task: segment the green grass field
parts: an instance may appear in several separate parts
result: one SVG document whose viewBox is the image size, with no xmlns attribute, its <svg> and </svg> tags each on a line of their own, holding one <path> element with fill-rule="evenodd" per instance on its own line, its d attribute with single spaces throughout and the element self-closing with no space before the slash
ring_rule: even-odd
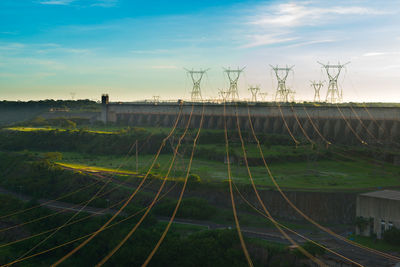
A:
<svg viewBox="0 0 400 267">
<path fill-rule="evenodd" d="M 298 162 L 276 163 L 271 163 L 270 166 L 272 173 L 278 184 L 284 188 L 289 188 L 305 190 L 351 190 L 368 189 L 385 187 L 400 186 L 400 167 L 389 164 L 377 166 L 367 161 L 361 159 L 356 161 L 345 161 L 329 160 Z M 120 170 L 127 171 L 135 171 L 136 165 L 135 156 L 127 158 L 119 156 L 96 156 L 77 153 L 63 153 L 62 163 L 77 164 L 100 168 L 107 168 L 107 170 L 115 170 L 122 164 Z M 227 180 L 227 166 L 222 162 L 194 158 L 193 162 L 191 172 L 200 176 L 203 182 L 221 182 Z M 256 184 L 262 186 L 273 187 L 273 184 L 264 166 L 252 166 L 250 169 Z M 233 180 L 238 183 L 250 184 L 246 167 L 233 162 L 232 167 Z M 188 158 L 177 157 L 171 176 L 181 179 L 184 175 L 188 162 Z M 158 160 L 159 166 L 152 171 L 156 174 L 164 174 L 173 155 L 169 155 L 161 154 Z M 153 155 L 139 155 L 138 162 L 140 172 L 145 172 L 153 159 Z"/>
<path fill-rule="evenodd" d="M 33 131 L 55 131 L 53 130 L 62 131 L 68 131 L 68 130 L 68 129 L 62 128 L 49 126 L 45 127 L 24 127 L 20 126 L 22 127 L 13 127 L 5 128 L 5 130 L 14 131 L 30 132 Z M 98 130 L 94 129 L 85 129 L 85 131 L 93 133 L 102 134 L 114 134 L 118 133 L 118 130 L 114 130 L 110 129 L 107 128 L 107 130 L 99 129 Z M 78 131 L 81 129 L 71 129 L 73 130 L 69 130 L 69 131 Z"/>
</svg>

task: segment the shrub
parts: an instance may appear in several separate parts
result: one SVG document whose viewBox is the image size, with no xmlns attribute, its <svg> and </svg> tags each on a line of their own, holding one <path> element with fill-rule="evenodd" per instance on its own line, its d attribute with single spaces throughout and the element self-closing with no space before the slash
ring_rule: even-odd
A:
<svg viewBox="0 0 400 267">
<path fill-rule="evenodd" d="M 360 232 L 364 232 L 364 231 L 370 222 L 370 219 L 365 218 L 361 216 L 357 216 L 359 217 L 356 217 L 355 221 L 355 225 L 357 226 L 360 231 Z"/>
<path fill-rule="evenodd" d="M 48 152 L 44 154 L 44 158 L 49 161 L 52 162 L 62 160 L 62 155 L 63 157 L 62 153 L 58 152 Z"/>
<path fill-rule="evenodd" d="M 201 179 L 199 175 L 195 174 L 190 174 L 188 177 L 188 182 L 191 183 L 200 183 L 201 181 Z"/>
<path fill-rule="evenodd" d="M 396 245 L 396 246 L 400 245 L 400 229 L 398 229 L 395 227 L 394 227 L 390 229 L 385 231 L 383 235 L 383 240 L 392 245 Z"/>
</svg>

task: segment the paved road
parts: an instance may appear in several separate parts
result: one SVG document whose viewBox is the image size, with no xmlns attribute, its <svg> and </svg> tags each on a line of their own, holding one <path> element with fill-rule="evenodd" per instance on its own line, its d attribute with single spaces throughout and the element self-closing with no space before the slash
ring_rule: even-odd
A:
<svg viewBox="0 0 400 267">
<path fill-rule="evenodd" d="M 115 214 L 117 210 L 109 209 L 105 209 L 88 206 L 84 207 L 84 206 L 60 201 L 56 201 L 45 199 L 40 199 L 36 201 L 42 206 L 55 210 L 65 210 L 66 212 L 71 211 L 76 212 L 82 210 L 82 212 L 98 215 Z M 6 194 L 27 202 L 32 200 L 33 198 L 29 196 L 13 192 L 10 191 L 0 187 L 0 194 Z"/>
<path fill-rule="evenodd" d="M 366 266 L 377 267 L 394 266 L 395 262 L 386 259 L 380 256 L 372 254 L 331 237 L 324 233 L 319 233 L 317 237 L 311 237 L 312 233 L 308 230 L 297 230 L 302 234 L 347 257 Z M 37 201 L 44 206 L 54 210 L 61 210 L 67 212 L 76 212 L 80 211 L 96 215 L 115 214 L 117 210 L 111 209 L 104 209 L 92 207 L 86 207 L 65 202 L 57 201 L 53 201 L 45 199 L 41 199 Z M 242 227 L 241 229 L 244 234 L 249 237 L 253 237 L 265 240 L 286 244 L 290 244 L 275 228 L 256 228 Z M 184 224 L 198 226 L 202 226 L 208 229 L 231 229 L 235 227 L 233 225 L 217 224 L 213 222 L 187 219 L 175 218 L 174 223 Z M 3 188 L 0 188 L 0 193 L 11 195 L 23 201 L 30 201 L 32 198 L 28 196 L 9 191 Z M 337 262 L 338 264 L 332 266 L 351 266 L 349 265 L 345 265 L 343 260 L 337 256 L 330 253 L 326 253 L 325 258 L 330 260 L 330 262 Z M 288 233 L 292 239 L 301 244 L 305 241 L 296 235 L 290 234 Z M 171 218 L 158 216 L 158 220 L 167 222 Z"/>
</svg>

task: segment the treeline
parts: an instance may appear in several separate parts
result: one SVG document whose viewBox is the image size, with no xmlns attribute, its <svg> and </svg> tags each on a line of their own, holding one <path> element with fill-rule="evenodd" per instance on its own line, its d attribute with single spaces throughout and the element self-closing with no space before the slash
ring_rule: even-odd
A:
<svg viewBox="0 0 400 267">
<path fill-rule="evenodd" d="M 76 117 L 66 118 L 62 117 L 52 118 L 45 119 L 45 118 L 39 116 L 31 120 L 19 123 L 18 122 L 18 126 L 22 126 L 43 127 L 49 127 L 47 126 L 58 127 L 68 129 L 73 129 L 77 127 L 77 126 L 86 125 L 90 124 L 90 119 L 88 118 Z"/>
<path fill-rule="evenodd" d="M 200 231 L 193 233 L 182 232 L 178 228 L 172 227 L 165 239 L 148 266 L 246 266 L 247 264 L 242 251 L 236 230 L 214 230 Z M 134 234 L 106 264 L 106 266 L 140 266 L 145 260 L 159 239 L 165 226 L 161 224 L 150 214 Z M 115 247 L 118 243 L 138 220 L 143 213 L 139 213 L 139 215 L 122 222 L 115 226 L 100 233 L 93 241 L 89 243 L 79 252 L 65 262 L 65 266 L 93 266 L 101 260 L 109 251 Z M 287 250 L 282 246 L 272 244 L 256 242 L 246 238 L 247 245 L 255 266 L 304 266 L 303 257 Z M 36 250 L 41 252 L 97 230 L 110 217 L 102 216 L 92 218 L 69 226 L 59 231 Z M 0 232 L 0 240 L 2 244 L 56 227 L 64 223 L 72 215 L 60 215 L 49 218 L 46 223 L 36 224 L 29 224 L 20 229 L 16 235 L 7 235 Z M 82 241 L 78 241 L 20 263 L 19 266 L 49 266 L 77 246 Z M 43 235 L 17 244 L 0 248 L 0 264 L 5 264 L 15 259 L 43 240 Z M 24 218 L 19 218 L 18 223 L 35 216 L 43 216 L 49 213 L 47 209 L 41 208 L 33 211 Z M 0 196 L 1 202 L 16 208 L 21 206 L 8 198 Z M 0 208 L 0 214 L 7 214 L 6 208 L 4 204 Z M 127 217 L 118 217 L 115 222 L 122 220 Z M 33 204 L 29 203 L 22 207 L 29 208 Z M 81 219 L 80 215 L 75 219 Z"/>
<path fill-rule="evenodd" d="M 103 183 L 97 180 L 92 176 L 82 173 L 68 171 L 53 165 L 51 157 L 60 153 L 51 153 L 47 156 L 41 157 L 29 152 L 17 153 L 8 153 L 0 152 L 0 173 L 2 173 L 0 181 L 0 187 L 8 190 L 11 192 L 29 196 L 33 199 L 55 199 L 68 193 L 77 191 L 77 193 L 63 199 L 62 201 L 73 203 L 81 203 L 88 200 L 88 196 L 94 195 L 101 187 Z M 106 207 L 106 197 L 101 198 L 97 198 L 91 202 L 90 206 L 102 207 Z M 110 185 L 104 188 L 102 192 L 106 192 L 113 187 Z M 119 191 L 120 198 L 125 197 Z"/>
<path fill-rule="evenodd" d="M 61 131 L 57 130 L 41 131 L 10 131 L 6 130 L 0 131 L 0 150 L 6 150 L 17 151 L 26 149 L 31 150 L 56 151 L 66 151 L 99 154 L 126 154 L 137 139 L 143 153 L 155 153 L 166 135 L 166 133 L 153 133 L 143 128 L 137 128 L 135 127 L 123 129 L 115 134 L 101 134 L 88 131 L 82 129 L 77 131 Z M 203 131 L 200 136 L 199 144 L 223 144 L 224 140 L 223 131 Z M 263 145 L 267 147 L 273 144 L 278 145 L 285 145 L 292 146 L 294 142 L 284 136 L 274 135 L 263 135 L 259 138 L 264 141 Z M 238 138 L 236 132 L 232 132 L 230 139 L 237 143 Z M 163 151 L 167 153 L 173 152 L 171 146 L 166 145 Z M 183 131 L 183 129 L 177 129 L 175 136 L 179 136 Z M 187 136 L 186 140 L 191 140 L 192 136 Z M 62 123 L 58 120 L 57 123 Z"/>
<path fill-rule="evenodd" d="M 30 101 L 5 101 L 7 100 L 0 101 L 0 109 L 11 109 L 26 108 L 39 109 L 62 108 L 67 108 L 79 110 L 96 110 L 100 109 L 100 104 L 94 101 L 86 99 L 84 100 L 60 100 L 46 99 L 48 100 Z"/>
<path fill-rule="evenodd" d="M 73 152 L 103 155 L 126 155 L 131 150 L 133 145 L 137 140 L 141 154 L 152 154 L 156 152 L 160 146 L 162 141 L 166 134 L 161 132 L 153 133 L 143 128 L 134 128 L 125 128 L 114 134 L 101 134 L 84 130 L 67 130 L 29 131 L 10 131 L 6 130 L 0 131 L 0 150 L 17 151 L 26 150 Z M 331 157 L 331 153 L 328 149 L 316 148 L 306 145 L 295 147 L 292 140 L 285 136 L 264 134 L 259 136 L 262 143 L 265 158 L 270 162 L 301 161 L 307 161 L 311 159 L 326 159 Z M 194 157 L 223 162 L 226 156 L 223 131 L 210 131 L 204 130 L 200 136 Z M 246 144 L 249 164 L 254 166 L 263 164 L 253 139 L 245 131 L 243 134 Z M 230 144 L 230 154 L 235 162 L 243 163 L 243 156 L 237 132 L 233 131 L 229 134 Z M 188 135 L 182 145 L 180 153 L 190 157 L 192 145 L 192 136 Z M 75 124 L 73 121 L 55 120 L 55 124 L 70 125 L 72 129 Z M 173 153 L 173 146 L 167 142 L 161 153 Z M 180 136 L 183 130 L 178 128 L 174 137 L 170 139 L 172 143 L 176 136 Z"/>
<path fill-rule="evenodd" d="M 90 132 L 84 130 L 64 131 L 53 130 L 47 131 L 33 131 L 29 132 L 15 131 L 10 131 L 6 130 L 0 131 L 0 150 L 18 151 L 27 149 L 29 150 L 56 151 L 75 152 L 107 155 L 111 154 L 118 155 L 124 155 L 128 153 L 137 140 L 143 153 L 153 153 L 160 146 L 161 142 L 165 135 L 160 133 L 154 134 L 142 129 L 134 129 L 118 134 L 101 134 Z M 166 145 L 165 152 L 171 152 L 171 148 Z"/>
<path fill-rule="evenodd" d="M 246 262 L 238 238 L 236 230 L 223 230 L 187 232 L 174 225 L 151 262 L 149 266 L 245 266 Z M 0 153 L 0 171 L 3 175 L 1 181 L 2 186 L 6 185 L 9 189 L 31 194 L 37 198 L 43 197 L 52 198 L 58 197 L 60 193 L 69 192 L 93 182 L 91 178 L 83 174 L 59 169 L 53 166 L 52 161 L 61 155 L 54 153 L 39 157 L 31 153 Z M 160 237 L 165 225 L 158 222 L 153 213 L 165 216 L 170 216 L 177 202 L 169 199 L 156 205 L 155 209 L 147 216 L 142 225 L 120 250 L 109 260 L 107 266 L 138 266 L 142 264 Z M 119 225 L 103 232 L 78 253 L 64 263 L 68 266 L 93 266 L 109 251 L 115 246 L 139 219 L 143 212 L 139 212 L 137 216 L 130 216 L 143 208 L 141 201 L 135 201 L 128 206 L 124 213 L 115 220 Z M 66 222 L 72 215 L 71 213 L 62 213 L 51 216 L 55 212 L 43 207 L 28 210 L 11 217 L 0 218 L 0 225 L 8 227 L 45 216 L 49 216 L 44 220 L 31 223 L 0 233 L 0 244 L 4 244 L 39 233 L 59 226 Z M 291 252 L 280 246 L 260 241 L 245 238 L 249 251 L 252 256 L 255 266 L 301 266 L 305 263 L 303 257 L 295 252 Z M 95 216 L 68 226 L 58 232 L 38 248 L 36 252 L 51 248 L 84 235 L 92 233 L 105 223 L 109 216 Z M 209 219 L 217 210 L 205 200 L 193 198 L 187 198 L 183 202 L 177 217 L 197 219 Z M 5 264 L 15 259 L 44 239 L 45 235 L 40 235 L 34 238 L 8 246 L 0 246 L 0 264 Z M 81 241 L 77 241 L 45 254 L 33 258 L 20 264 L 20 266 L 49 266 L 76 246 Z M 23 202 L 6 195 L 0 195 L 0 217 L 19 210 L 37 206 L 37 201 Z M 74 201 L 90 198 L 96 190 L 74 195 Z M 88 215 L 83 212 L 73 220 L 79 220 Z"/>
</svg>

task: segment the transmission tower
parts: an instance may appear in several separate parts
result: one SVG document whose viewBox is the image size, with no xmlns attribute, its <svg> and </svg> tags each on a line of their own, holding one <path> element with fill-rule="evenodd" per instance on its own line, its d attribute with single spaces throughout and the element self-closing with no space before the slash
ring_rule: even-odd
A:
<svg viewBox="0 0 400 267">
<path fill-rule="evenodd" d="M 200 84 L 202 79 L 204 75 L 209 69 L 203 70 L 191 70 L 185 69 L 190 76 L 192 80 L 193 84 L 193 88 L 191 92 L 191 101 L 200 101 L 202 100 L 201 89 Z"/>
<path fill-rule="evenodd" d="M 343 64 L 338 63 L 337 65 L 333 65 L 327 64 L 325 64 L 318 62 L 326 71 L 329 81 L 328 89 L 326 97 L 326 102 L 335 103 L 341 102 L 343 98 L 343 92 L 341 88 L 340 91 L 338 85 L 337 81 L 342 69 L 346 66 L 345 65 L 349 64 L 350 62 Z"/>
<path fill-rule="evenodd" d="M 227 99 L 228 95 L 228 91 L 224 91 L 220 89 L 219 88 L 219 93 L 218 93 L 220 97 L 220 98 L 224 103 Z"/>
<path fill-rule="evenodd" d="M 153 98 L 153 102 L 155 103 L 159 103 L 160 99 L 160 96 L 158 95 L 154 95 Z"/>
<path fill-rule="evenodd" d="M 267 101 L 266 100 L 266 98 L 268 94 L 269 93 L 263 92 L 258 94 L 260 95 L 260 96 L 263 102 Z"/>
<path fill-rule="evenodd" d="M 275 66 L 270 65 L 272 69 L 273 69 L 278 82 L 277 89 L 275 97 L 275 101 L 282 102 L 287 102 L 289 101 L 288 96 L 289 98 L 289 94 L 293 94 L 296 92 L 289 90 L 286 86 L 286 80 L 288 76 L 290 71 L 292 70 L 294 66 L 288 67 L 289 66 L 283 67 L 277 67 L 279 66 L 273 67 Z"/>
<path fill-rule="evenodd" d="M 245 67 L 241 69 L 237 68 L 236 70 L 229 69 L 231 68 L 225 69 L 224 70 L 225 74 L 226 73 L 230 83 L 230 86 L 227 92 L 227 94 L 226 99 L 230 98 L 231 101 L 239 100 L 238 87 L 238 80 Z"/>
<path fill-rule="evenodd" d="M 252 96 L 252 97 L 251 101 L 253 102 L 257 102 L 257 94 L 258 94 L 260 90 L 259 86 L 251 86 L 248 90 L 251 92 Z"/>
<path fill-rule="evenodd" d="M 323 86 L 323 82 L 321 81 L 315 82 L 317 81 L 311 81 L 311 86 L 313 87 L 314 91 L 314 102 L 321 102 L 320 95 L 320 90 Z"/>
<path fill-rule="evenodd" d="M 70 92 L 71 98 L 73 101 L 75 98 L 76 92 Z"/>
</svg>

